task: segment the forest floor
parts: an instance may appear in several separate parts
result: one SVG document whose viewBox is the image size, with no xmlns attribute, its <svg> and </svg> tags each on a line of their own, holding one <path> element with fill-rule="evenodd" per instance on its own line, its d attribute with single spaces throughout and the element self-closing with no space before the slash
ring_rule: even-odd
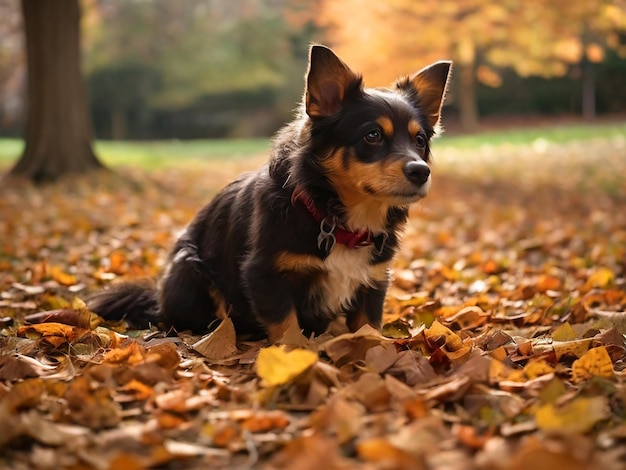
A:
<svg viewBox="0 0 626 470">
<path fill-rule="evenodd" d="M 130 330 L 123 324 L 109 324 L 87 311 L 81 299 L 113 282 L 158 276 L 177 234 L 205 202 L 240 171 L 258 165 L 261 157 L 146 170 L 117 168 L 119 176 L 95 174 L 41 187 L 5 181 L 0 189 L 0 467 L 16 469 L 254 468 L 489 469 L 617 469 L 626 467 L 626 138 L 620 135 L 559 143 L 537 137 L 524 143 L 436 148 L 432 194 L 414 208 L 395 266 L 394 280 L 386 301 L 383 334 L 369 329 L 308 339 L 292 335 L 289 348 L 262 343 L 237 343 L 227 321 L 208 337 Z"/>
</svg>

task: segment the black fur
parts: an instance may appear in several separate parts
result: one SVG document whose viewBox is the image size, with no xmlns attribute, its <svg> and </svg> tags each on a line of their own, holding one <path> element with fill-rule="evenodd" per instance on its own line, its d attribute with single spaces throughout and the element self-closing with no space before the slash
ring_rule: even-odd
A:
<svg viewBox="0 0 626 470">
<path fill-rule="evenodd" d="M 395 89 L 375 92 L 364 89 L 360 78 L 326 48 L 312 46 L 305 101 L 297 119 L 278 133 L 275 139 L 269 164 L 256 172 L 243 175 L 229 185 L 198 213 L 174 247 L 168 267 L 157 290 L 144 286 L 124 285 L 99 294 L 88 304 L 91 310 L 107 318 L 126 319 L 136 326 L 144 327 L 159 320 L 179 330 L 206 331 L 215 321 L 220 310 L 230 316 L 240 337 L 261 337 L 270 332 L 270 340 L 279 340 L 284 329 L 281 325 L 294 313 L 305 334 L 322 334 L 335 314 L 346 313 L 348 326 L 354 330 L 366 322 L 380 328 L 383 303 L 389 280 L 384 273 L 397 249 L 399 231 L 407 218 L 408 203 L 420 198 L 392 203 L 376 195 L 376 179 L 364 185 L 362 199 L 374 213 L 381 207 L 380 220 L 371 227 L 349 227 L 350 221 L 359 220 L 354 207 L 343 199 L 333 171 L 341 171 L 346 180 L 371 177 L 366 165 L 396 164 L 396 171 L 404 161 L 429 160 L 429 148 L 415 148 L 414 139 L 406 130 L 408 121 L 415 121 L 428 139 L 434 134 L 437 121 L 423 112 L 420 91 L 411 86 L 428 73 L 400 82 Z M 371 229 L 374 245 L 349 251 L 346 247 L 334 247 L 339 253 L 333 258 L 318 245 L 320 225 L 305 204 L 293 199 L 294 191 L 303 190 L 316 208 L 350 230 Z M 336 311 L 329 311 L 329 297 L 344 295 L 343 287 L 332 284 L 335 279 L 358 283 L 359 271 L 344 278 L 341 267 L 362 261 L 364 255 L 372 275 L 348 292 L 346 302 Z M 376 146 L 364 141 L 363 136 L 375 126 L 382 115 L 398 130 Z M 449 67 L 442 65 L 439 102 L 430 105 L 440 109 Z M 397 191 L 419 191 L 403 178 L 400 171 Z M 330 159 L 336 159 L 337 170 L 330 170 Z M 350 174 L 357 169 L 363 175 Z"/>
</svg>

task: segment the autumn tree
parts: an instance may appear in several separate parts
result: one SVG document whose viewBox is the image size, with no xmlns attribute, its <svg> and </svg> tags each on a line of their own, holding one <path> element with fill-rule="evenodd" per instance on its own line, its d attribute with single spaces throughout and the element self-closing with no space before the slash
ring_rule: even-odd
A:
<svg viewBox="0 0 626 470">
<path fill-rule="evenodd" d="M 25 135 L 25 147 L 20 159 L 12 169 L 11 174 L 24 177 L 38 182 L 54 180 L 68 172 L 81 172 L 102 166 L 92 149 L 92 133 L 85 89 L 80 68 L 80 8 L 77 0 L 21 0 L 26 44 L 28 78 L 27 91 L 27 121 Z"/>
<path fill-rule="evenodd" d="M 467 130 L 474 130 L 479 122 L 475 94 L 476 78 L 487 85 L 498 86 L 500 81 L 498 68 L 510 67 L 523 76 L 536 75 L 546 77 L 563 76 L 574 64 L 581 64 L 583 80 L 583 113 L 590 118 L 594 113 L 593 64 L 601 61 L 607 48 L 620 49 L 619 33 L 626 31 L 626 3 L 622 0 L 557 0 L 550 2 L 539 0 L 518 1 L 514 0 L 457 0 L 453 1 L 427 0 L 416 2 L 409 0 L 391 0 L 374 4 L 360 0 L 349 0 L 342 2 L 325 1 L 321 20 L 329 29 L 329 36 L 346 60 L 361 64 L 367 78 L 390 80 L 397 73 L 405 73 L 430 61 L 442 58 L 451 58 L 455 63 L 454 79 L 457 86 L 455 96 L 460 112 L 461 125 Z"/>
</svg>

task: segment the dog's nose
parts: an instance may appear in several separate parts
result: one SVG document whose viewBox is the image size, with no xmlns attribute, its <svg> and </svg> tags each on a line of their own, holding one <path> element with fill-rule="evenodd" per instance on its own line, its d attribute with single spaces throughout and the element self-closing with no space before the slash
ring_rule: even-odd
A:
<svg viewBox="0 0 626 470">
<path fill-rule="evenodd" d="M 430 175 L 430 170 L 428 166 L 425 162 L 420 160 L 416 161 L 411 161 L 405 164 L 404 168 L 404 172 L 406 176 L 409 180 L 415 184 L 420 186 L 426 183 Z"/>
</svg>

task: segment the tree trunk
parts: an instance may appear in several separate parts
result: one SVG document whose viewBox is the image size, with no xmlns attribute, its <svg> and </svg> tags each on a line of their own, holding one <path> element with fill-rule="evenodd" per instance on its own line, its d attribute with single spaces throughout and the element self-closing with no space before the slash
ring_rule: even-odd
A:
<svg viewBox="0 0 626 470">
<path fill-rule="evenodd" d="M 23 176 L 38 182 L 54 180 L 69 172 L 84 172 L 89 169 L 103 167 L 92 150 L 92 133 L 85 88 L 80 69 L 80 12 L 78 0 L 22 0 L 22 8 L 26 41 L 28 77 L 27 91 L 28 95 L 25 148 L 20 159 L 11 171 L 13 175 Z"/>
<path fill-rule="evenodd" d="M 582 110 L 583 118 L 587 121 L 592 121 L 596 118 L 595 83 L 595 64 L 588 60 L 584 60 L 582 66 Z"/>
<path fill-rule="evenodd" d="M 111 140 L 121 140 L 127 137 L 127 118 L 125 110 L 118 107 L 113 107 L 111 114 Z"/>
<path fill-rule="evenodd" d="M 459 106 L 460 122 L 462 130 L 466 132 L 475 132 L 478 128 L 479 120 L 478 109 L 476 99 L 476 93 L 475 74 L 473 64 L 460 61 L 456 68 L 456 74 L 458 78 L 457 83 L 457 95 Z"/>
</svg>

